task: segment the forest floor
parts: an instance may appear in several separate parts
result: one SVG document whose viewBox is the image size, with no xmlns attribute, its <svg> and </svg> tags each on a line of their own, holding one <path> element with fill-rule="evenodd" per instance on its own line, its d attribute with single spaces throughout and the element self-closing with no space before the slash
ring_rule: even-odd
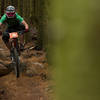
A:
<svg viewBox="0 0 100 100">
<path fill-rule="evenodd" d="M 50 100 L 50 99 L 52 95 L 53 90 L 52 89 L 52 81 L 50 76 L 51 76 L 49 71 L 48 70 L 48 65 L 46 57 L 46 53 L 43 51 L 37 51 L 33 49 L 30 50 L 28 49 L 23 52 L 22 53 L 20 58 L 21 62 L 21 67 L 20 72 L 21 74 L 19 78 L 17 79 L 13 70 L 11 70 L 11 61 L 9 57 L 9 52 L 7 48 L 5 46 L 0 36 L 0 100 Z M 25 47 L 31 46 L 33 44 L 31 43 L 28 44 L 27 43 Z"/>
</svg>

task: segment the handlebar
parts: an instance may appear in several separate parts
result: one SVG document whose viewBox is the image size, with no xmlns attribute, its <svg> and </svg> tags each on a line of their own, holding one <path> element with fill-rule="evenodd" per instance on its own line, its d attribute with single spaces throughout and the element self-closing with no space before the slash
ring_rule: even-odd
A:
<svg viewBox="0 0 100 100">
<path fill-rule="evenodd" d="M 24 33 L 29 32 L 29 30 L 20 30 L 22 31 L 17 31 L 19 35 L 23 34 Z M 0 37 L 2 35 L 2 31 L 0 29 Z"/>
<path fill-rule="evenodd" d="M 20 35 L 29 31 L 30 30 L 23 30 L 19 31 L 15 31 L 19 33 L 17 34 Z"/>
<path fill-rule="evenodd" d="M 25 31 L 26 30 L 20 30 L 22 31 L 17 31 L 19 35 L 23 34 Z"/>
</svg>

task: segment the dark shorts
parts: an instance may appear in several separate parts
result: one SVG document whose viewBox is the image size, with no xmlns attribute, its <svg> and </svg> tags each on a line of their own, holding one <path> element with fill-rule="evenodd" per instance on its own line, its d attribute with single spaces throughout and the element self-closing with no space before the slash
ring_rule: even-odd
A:
<svg viewBox="0 0 100 100">
<path fill-rule="evenodd" d="M 8 27 L 5 32 L 4 32 L 2 36 L 2 40 L 6 43 L 9 42 L 9 33 L 14 32 L 25 30 L 25 26 L 22 24 L 19 25 L 11 27 Z"/>
</svg>

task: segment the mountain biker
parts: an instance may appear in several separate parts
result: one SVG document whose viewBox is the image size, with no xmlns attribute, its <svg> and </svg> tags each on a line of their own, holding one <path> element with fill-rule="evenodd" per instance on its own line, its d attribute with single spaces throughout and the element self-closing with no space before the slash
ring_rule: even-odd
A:
<svg viewBox="0 0 100 100">
<path fill-rule="evenodd" d="M 10 51 L 10 53 L 11 53 L 9 39 L 9 33 L 14 32 L 15 32 L 19 31 L 24 30 L 28 31 L 29 27 L 25 20 L 15 11 L 15 7 L 10 5 L 10 6 L 7 7 L 4 15 L 1 17 L 0 22 L 0 26 L 5 23 L 7 24 L 7 28 L 5 32 L 4 32 L 2 36 L 2 40 L 3 40 L 7 47 Z M 24 37 L 23 34 L 21 34 L 20 39 L 20 49 L 23 50 L 24 48 L 24 44 L 23 46 L 24 41 Z"/>
</svg>

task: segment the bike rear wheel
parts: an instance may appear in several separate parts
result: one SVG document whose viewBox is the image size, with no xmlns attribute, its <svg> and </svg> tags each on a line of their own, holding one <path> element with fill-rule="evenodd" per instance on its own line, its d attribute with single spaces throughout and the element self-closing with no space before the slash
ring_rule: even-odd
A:
<svg viewBox="0 0 100 100">
<path fill-rule="evenodd" d="M 14 53 L 13 51 L 14 55 L 14 61 L 15 65 L 14 66 L 16 77 L 18 78 L 20 74 L 19 67 L 20 69 L 20 62 L 18 52 L 16 48 L 14 48 Z"/>
</svg>

